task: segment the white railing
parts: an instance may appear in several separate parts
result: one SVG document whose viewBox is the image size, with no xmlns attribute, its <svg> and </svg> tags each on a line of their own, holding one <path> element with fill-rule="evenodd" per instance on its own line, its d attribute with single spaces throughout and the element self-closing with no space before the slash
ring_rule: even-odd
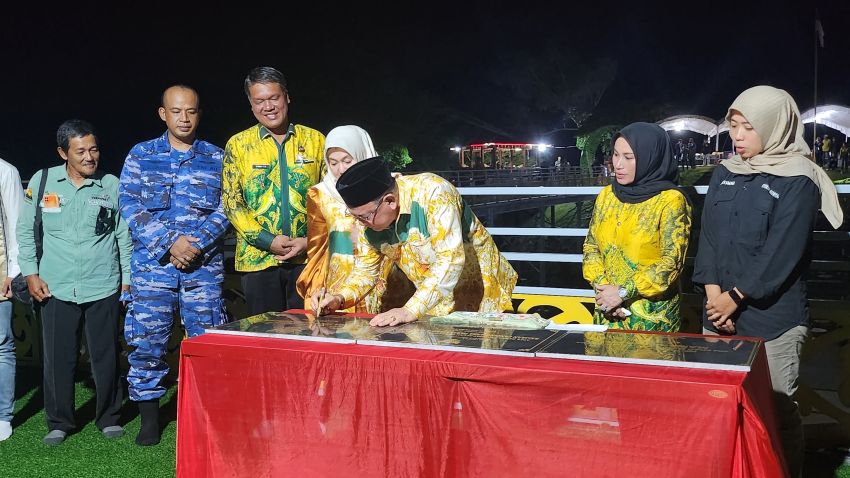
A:
<svg viewBox="0 0 850 478">
<path fill-rule="evenodd" d="M 527 196 L 525 197 L 596 195 L 602 190 L 602 186 L 580 187 L 542 187 L 462 187 L 457 189 L 463 196 Z M 518 236 L 581 237 L 586 236 L 588 229 L 584 228 L 517 228 L 487 227 L 492 236 Z M 570 254 L 523 252 L 501 251 L 508 261 L 525 262 L 546 262 L 581 263 L 583 259 L 582 254 Z M 514 292 L 522 294 L 588 297 L 593 297 L 594 293 L 592 289 L 516 286 Z M 833 240 L 850 238 L 850 232 L 844 231 L 816 231 L 816 239 L 826 239 Z M 836 185 L 839 194 L 850 194 L 850 185 Z M 709 186 L 692 186 L 699 195 L 706 195 Z"/>
</svg>

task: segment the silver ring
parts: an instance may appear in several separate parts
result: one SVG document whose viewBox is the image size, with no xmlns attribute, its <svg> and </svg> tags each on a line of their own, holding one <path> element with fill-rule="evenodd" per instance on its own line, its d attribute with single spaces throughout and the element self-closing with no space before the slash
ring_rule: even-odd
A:
<svg viewBox="0 0 850 478">
<path fill-rule="evenodd" d="M 602 305 L 599 306 L 599 307 L 602 312 L 604 313 L 608 311 L 608 308 L 606 306 Z"/>
</svg>

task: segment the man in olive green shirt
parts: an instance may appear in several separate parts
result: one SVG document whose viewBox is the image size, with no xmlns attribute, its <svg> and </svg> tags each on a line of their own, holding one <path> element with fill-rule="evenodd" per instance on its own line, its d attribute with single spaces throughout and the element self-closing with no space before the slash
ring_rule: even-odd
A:
<svg viewBox="0 0 850 478">
<path fill-rule="evenodd" d="M 67 164 L 48 169 L 44 192 L 39 196 L 42 172 L 36 173 L 31 179 L 18 220 L 19 264 L 33 298 L 38 302 L 42 321 L 44 372 L 44 402 L 49 432 L 43 441 L 50 445 L 59 445 L 74 428 L 74 380 L 81 324 L 85 331 L 96 389 L 96 406 L 95 423 L 107 438 L 117 438 L 124 434 L 118 420 L 123 397 L 117 366 L 121 291 L 129 290 L 132 244 L 128 229 L 120 216 L 118 206 L 118 177 L 97 172 L 100 153 L 93 127 L 83 120 L 68 120 L 57 131 L 58 153 Z M 43 227 L 43 253 L 37 258 L 34 229 L 36 204 L 41 204 Z"/>
</svg>

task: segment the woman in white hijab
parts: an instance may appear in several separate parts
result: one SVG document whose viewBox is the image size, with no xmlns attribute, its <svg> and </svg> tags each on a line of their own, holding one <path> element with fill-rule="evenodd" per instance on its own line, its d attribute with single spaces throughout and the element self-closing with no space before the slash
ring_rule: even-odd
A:
<svg viewBox="0 0 850 478">
<path fill-rule="evenodd" d="M 308 226 L 307 265 L 297 280 L 297 289 L 300 295 L 305 298 L 305 304 L 310 304 L 312 297 L 322 295 L 325 291 L 338 289 L 353 269 L 357 237 L 361 232 L 359 224 L 348 212 L 345 204 L 335 187 L 338 178 L 353 164 L 378 155 L 368 133 L 358 126 L 348 125 L 334 128 L 326 135 L 324 151 L 327 172 L 322 181 L 309 190 L 307 204 Z M 376 314 L 381 311 L 382 299 L 387 288 L 387 280 L 393 265 L 388 262 L 371 292 L 349 312 L 356 312 Z M 400 293 L 408 288 L 403 283 L 393 289 Z M 406 280 L 403 275 L 393 273 L 393 283 L 397 283 L 397 278 Z"/>
<path fill-rule="evenodd" d="M 803 451 L 802 423 L 793 395 L 797 388 L 801 348 L 808 334 L 810 322 L 804 277 L 810 261 L 811 235 L 819 208 L 835 229 L 843 223 L 843 215 L 834 185 L 822 169 L 809 159 L 810 151 L 803 138 L 803 127 L 797 105 L 786 91 L 768 86 L 757 86 L 742 92 L 729 108 L 727 116 L 737 155 L 721 163 L 713 173 L 703 210 L 699 248 L 695 262 L 693 282 L 704 285 L 707 299 L 703 315 L 703 332 L 710 334 L 754 336 L 764 338 L 785 457 L 791 477 L 800 476 Z"/>
</svg>

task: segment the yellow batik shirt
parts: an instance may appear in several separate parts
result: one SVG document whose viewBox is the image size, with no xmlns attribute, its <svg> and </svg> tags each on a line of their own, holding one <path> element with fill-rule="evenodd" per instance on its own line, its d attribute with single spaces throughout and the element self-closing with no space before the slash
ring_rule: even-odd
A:
<svg viewBox="0 0 850 478">
<path fill-rule="evenodd" d="M 245 272 L 262 270 L 279 264 L 268 249 L 276 235 L 285 235 L 291 237 L 307 237 L 306 195 L 309 188 L 320 181 L 324 173 L 325 164 L 323 160 L 324 137 L 320 132 L 304 126 L 290 124 L 287 134 L 282 143 L 278 143 L 266 128 L 258 124 L 233 136 L 226 144 L 223 161 L 222 197 L 225 211 L 237 234 L 235 261 L 235 270 Z M 306 254 L 287 261 L 291 263 L 305 263 Z"/>
<path fill-rule="evenodd" d="M 594 314 L 594 323 L 607 324 L 611 328 L 674 332 L 679 330 L 681 320 L 678 279 L 683 267 L 690 234 L 692 212 L 691 207 L 682 193 L 676 190 L 666 190 L 643 202 L 634 204 L 620 202 L 609 185 L 602 189 L 596 201 L 584 248 L 583 275 L 592 285 L 613 284 L 624 287 L 628 293 L 624 304 L 633 315 L 622 320 L 610 320 L 597 308 Z"/>
<path fill-rule="evenodd" d="M 365 230 L 359 237 L 354 269 L 343 287 L 333 292 L 342 294 L 348 307 L 365 295 L 379 276 L 383 258 L 389 258 L 409 278 L 416 288 L 416 292 L 404 305 L 416 318 L 444 315 L 456 310 L 487 312 L 501 312 L 512 309 L 511 296 L 517 280 L 516 272 L 498 250 L 491 236 L 464 202 L 459 192 L 445 179 L 429 173 L 398 177 L 399 218 L 384 231 Z"/>
<path fill-rule="evenodd" d="M 321 183 L 308 190 L 308 264 L 298 278 L 297 289 L 300 295 L 306 299 L 310 297 L 319 289 L 323 287 L 330 292 L 342 288 L 353 271 L 358 243 L 357 237 L 362 234 L 363 228 L 348 212 L 345 205 L 340 198 L 328 191 L 328 185 Z M 395 268 L 392 262 L 385 258 L 379 268 L 379 274 L 370 291 L 358 302 L 344 311 L 376 314 L 381 312 L 382 301 L 388 293 L 389 303 L 402 304 L 412 295 L 412 286 L 407 278 Z"/>
</svg>

